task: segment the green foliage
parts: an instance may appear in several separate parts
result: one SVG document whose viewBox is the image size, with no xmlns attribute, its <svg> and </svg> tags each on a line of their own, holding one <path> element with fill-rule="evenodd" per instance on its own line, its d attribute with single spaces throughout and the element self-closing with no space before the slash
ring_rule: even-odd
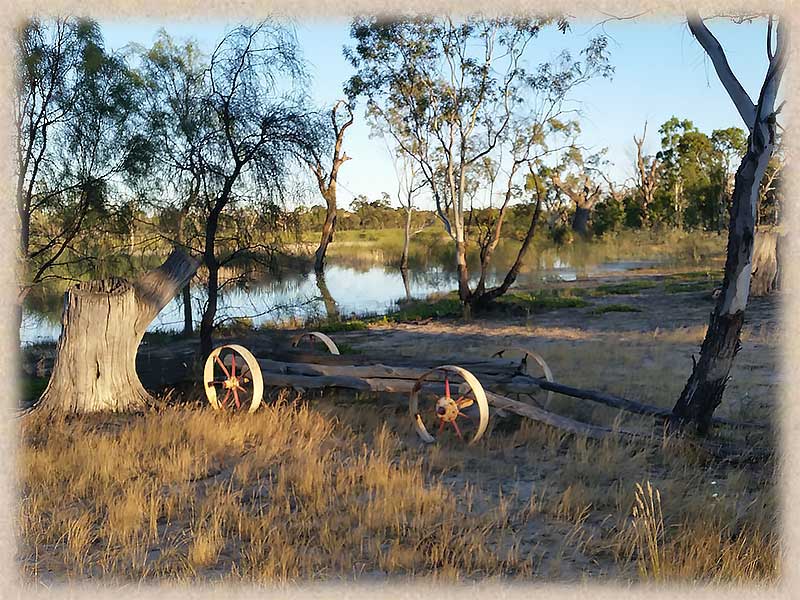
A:
<svg viewBox="0 0 800 600">
<path fill-rule="evenodd" d="M 88 19 L 61 18 L 50 21 L 28 20 L 17 32 L 17 95 L 20 107 L 27 107 L 18 115 L 19 139 L 17 195 L 20 224 L 20 249 L 27 268 L 23 276 L 24 284 L 37 285 L 61 268 L 74 277 L 91 269 L 93 256 L 82 251 L 84 242 L 106 236 L 125 235 L 129 222 L 116 216 L 121 203 L 116 199 L 129 170 L 137 168 L 142 149 L 140 144 L 131 143 L 136 128 L 141 91 L 136 78 L 122 55 L 106 52 L 98 24 Z"/>
<path fill-rule="evenodd" d="M 49 378 L 45 377 L 26 376 L 21 377 L 21 397 L 22 405 L 25 406 L 29 405 L 37 400 L 41 395 L 43 393 L 49 382 Z"/>
<path fill-rule="evenodd" d="M 608 232 L 618 231 L 625 222 L 625 208 L 623 204 L 614 198 L 608 197 L 595 207 L 592 219 L 592 229 L 595 234 L 601 237 Z"/>
<path fill-rule="evenodd" d="M 690 120 L 672 117 L 660 127 L 662 148 L 658 155 L 662 165 L 660 186 L 657 192 L 657 205 L 655 209 L 661 221 L 690 229 L 722 230 L 727 224 L 727 208 L 732 190 L 732 177 L 746 149 L 746 133 L 739 128 L 715 129 L 710 136 L 698 130 Z"/>
</svg>

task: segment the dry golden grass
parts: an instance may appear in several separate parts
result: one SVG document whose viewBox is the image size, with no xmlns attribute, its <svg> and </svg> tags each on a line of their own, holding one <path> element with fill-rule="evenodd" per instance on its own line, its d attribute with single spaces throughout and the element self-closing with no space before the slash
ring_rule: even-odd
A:
<svg viewBox="0 0 800 600">
<path fill-rule="evenodd" d="M 285 397 L 253 415 L 222 415 L 205 408 L 177 407 L 131 417 L 30 417 L 24 424 L 21 456 L 20 558 L 25 574 L 34 579 L 112 578 L 116 579 L 245 580 L 265 583 L 367 577 L 424 577 L 447 581 L 482 579 L 487 577 L 581 579 L 587 576 L 725 581 L 772 581 L 778 576 L 771 475 L 708 463 L 698 466 L 686 453 L 609 440 L 598 443 L 527 422 L 511 434 L 494 434 L 475 449 L 446 443 L 435 448 L 419 448 L 403 413 L 390 406 L 365 410 L 363 400 L 346 407 L 349 397 L 330 397 L 313 406 L 299 399 L 288 402 Z M 635 482 L 647 479 L 660 489 L 664 508 L 643 496 Z"/>
</svg>

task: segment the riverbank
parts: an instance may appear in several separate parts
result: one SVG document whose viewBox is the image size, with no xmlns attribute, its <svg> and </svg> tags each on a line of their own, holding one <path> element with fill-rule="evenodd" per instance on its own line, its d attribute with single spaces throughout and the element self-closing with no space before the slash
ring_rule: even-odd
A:
<svg viewBox="0 0 800 600">
<path fill-rule="evenodd" d="M 220 297 L 217 318 L 226 320 L 249 319 L 257 326 L 263 323 L 299 322 L 328 313 L 334 303 L 341 314 L 381 314 L 395 310 L 397 301 L 407 297 L 424 298 L 433 293 L 445 293 L 458 286 L 451 240 L 439 229 L 431 226 L 412 241 L 409 272 L 401 272 L 397 267 L 402 243 L 399 230 L 343 231 L 331 247 L 324 280 L 314 276 L 308 256 L 315 246 L 306 244 L 287 247 L 280 253 L 226 266 L 220 274 L 224 287 Z M 722 263 L 725 239 L 717 234 L 673 231 L 627 231 L 601 239 L 557 245 L 545 237 L 537 237 L 517 277 L 517 288 L 537 289 L 552 281 L 575 280 L 657 264 L 660 268 L 705 269 Z M 26 296 L 22 333 L 23 343 L 54 341 L 58 336 L 63 296 L 69 280 L 54 280 Z M 96 274 L 87 273 L 85 277 L 130 276 L 160 263 L 164 259 L 159 254 L 134 257 L 114 256 L 98 263 Z M 502 280 L 518 249 L 519 241 L 503 239 L 496 250 L 486 284 L 493 285 Z M 151 331 L 180 331 L 183 326 L 183 307 L 179 298 L 165 308 L 151 326 Z M 192 305 L 195 323 L 199 322 L 205 295 L 202 268 L 192 286 Z M 477 255 L 473 250 L 467 257 L 473 277 L 478 272 Z"/>
</svg>

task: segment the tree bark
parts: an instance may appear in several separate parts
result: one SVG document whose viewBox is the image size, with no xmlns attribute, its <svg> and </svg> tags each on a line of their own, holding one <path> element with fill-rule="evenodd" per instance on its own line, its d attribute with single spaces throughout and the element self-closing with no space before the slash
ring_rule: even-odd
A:
<svg viewBox="0 0 800 600">
<path fill-rule="evenodd" d="M 326 283 L 324 271 L 315 271 L 315 276 L 317 288 L 319 289 L 324 304 L 326 309 L 326 314 L 329 319 L 337 319 L 339 316 L 339 309 Z"/>
<path fill-rule="evenodd" d="M 404 285 L 406 301 L 411 301 L 412 297 L 410 283 L 409 272 L 407 268 L 401 268 L 400 271 L 402 280 Z"/>
<path fill-rule="evenodd" d="M 772 49 L 773 19 L 769 19 L 767 34 L 767 52 L 770 62 L 759 96 L 758 102 L 754 104 L 731 70 L 721 45 L 706 27 L 698 13 L 691 11 L 688 15 L 689 28 L 710 58 L 721 81 L 749 130 L 747 151 L 736 173 L 731 206 L 726 262 L 722 289 L 714 308 L 698 360 L 674 408 L 670 423 L 671 427 L 681 429 L 686 423 L 694 423 L 701 434 L 708 433 L 714 410 L 721 402 L 735 356 L 741 346 L 740 336 L 750 289 L 755 232 L 760 187 L 775 145 L 776 125 L 775 103 L 786 63 L 788 50 L 788 35 L 784 18 L 778 21 L 776 33 L 776 48 Z"/>
<path fill-rule="evenodd" d="M 584 236 L 588 236 L 588 224 L 590 213 L 590 209 L 582 206 L 576 206 L 576 211 L 572 223 L 572 230 Z"/>
<path fill-rule="evenodd" d="M 135 367 L 136 353 L 146 329 L 155 317 L 176 295 L 178 291 L 196 272 L 200 262 L 176 249 L 161 267 L 144 274 L 134 282 L 121 278 L 112 278 L 76 284 L 66 292 L 62 325 L 52 377 L 38 404 L 43 408 L 70 412 L 125 411 L 142 409 L 151 399 L 139 380 Z"/>
<path fill-rule="evenodd" d="M 188 282 L 183 288 L 182 293 L 182 300 L 184 319 L 183 335 L 190 336 L 193 334 L 193 319 L 191 303 L 191 286 Z"/>
<path fill-rule="evenodd" d="M 466 256 L 466 242 L 457 238 L 456 241 L 456 260 L 457 272 L 459 283 L 459 296 L 463 309 L 463 315 L 465 319 L 470 319 L 472 312 L 472 295 L 469 288 L 469 281 L 468 268 Z"/>
<path fill-rule="evenodd" d="M 404 235 L 404 243 L 400 263 L 401 270 L 408 270 L 408 258 L 410 245 L 411 229 L 412 211 L 410 207 L 406 211 L 406 217 Z"/>
<path fill-rule="evenodd" d="M 770 138 L 765 136 L 763 130 L 757 129 L 751 136 L 749 148 L 737 172 L 732 202 L 725 270 L 722 290 L 710 318 L 710 323 L 700 351 L 700 356 L 673 410 L 672 425 L 680 428 L 689 423 L 694 423 L 699 433 L 704 434 L 708 432 L 714 411 L 721 401 L 734 359 L 740 348 L 740 336 L 749 293 L 754 245 L 756 212 L 759 189 L 771 152 L 772 144 Z"/>
<path fill-rule="evenodd" d="M 323 226 L 320 243 L 315 253 L 315 263 L 314 267 L 316 272 L 320 272 L 324 270 L 324 263 L 328 246 L 333 240 L 336 218 L 336 206 L 335 187 L 333 193 L 330 189 L 325 197 L 327 208 L 326 217 Z"/>
</svg>

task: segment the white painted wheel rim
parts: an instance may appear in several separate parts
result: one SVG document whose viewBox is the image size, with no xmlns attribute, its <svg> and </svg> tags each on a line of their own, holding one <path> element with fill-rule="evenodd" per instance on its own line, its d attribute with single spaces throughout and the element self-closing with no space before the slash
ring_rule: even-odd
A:
<svg viewBox="0 0 800 600">
<path fill-rule="evenodd" d="M 525 367 L 523 373 L 532 377 L 530 370 L 530 363 L 528 359 L 533 359 L 539 365 L 543 372 L 546 381 L 553 382 L 554 380 L 552 372 L 548 364 L 541 355 L 531 350 L 518 346 L 512 346 L 507 348 L 503 348 L 492 355 L 492 357 L 502 357 L 505 352 L 512 351 L 518 352 L 523 354 L 523 358 L 520 366 L 524 363 Z M 549 406 L 553 397 L 553 392 L 548 390 L 546 397 L 545 407 Z"/>
<path fill-rule="evenodd" d="M 264 386 L 262 373 L 257 360 L 251 352 L 241 345 L 232 344 L 217 347 L 210 354 L 205 363 L 203 377 L 204 391 L 209 402 L 215 410 L 223 410 L 217 395 L 216 386 L 210 384 L 214 379 L 214 367 L 216 360 L 224 350 L 229 350 L 239 355 L 250 370 L 253 392 L 248 413 L 254 413 L 259 406 L 263 397 Z"/>
<path fill-rule="evenodd" d="M 479 441 L 487 429 L 489 418 L 489 407 L 484 389 L 476 377 L 466 369 L 453 365 L 444 365 L 432 369 L 426 372 L 418 378 L 410 394 L 409 403 L 409 410 L 416 432 L 425 443 L 433 443 L 437 440 L 426 428 L 419 413 L 419 393 L 423 384 L 432 373 L 443 371 L 458 374 L 464 379 L 464 383 L 473 393 L 479 409 L 479 424 L 468 445 L 473 445 Z"/>
<path fill-rule="evenodd" d="M 292 347 L 297 347 L 301 340 L 306 337 L 310 337 L 318 339 L 323 342 L 323 343 L 332 355 L 340 355 L 339 349 L 330 337 L 323 333 L 315 331 L 310 332 L 305 332 L 295 337 L 292 342 Z"/>
</svg>

